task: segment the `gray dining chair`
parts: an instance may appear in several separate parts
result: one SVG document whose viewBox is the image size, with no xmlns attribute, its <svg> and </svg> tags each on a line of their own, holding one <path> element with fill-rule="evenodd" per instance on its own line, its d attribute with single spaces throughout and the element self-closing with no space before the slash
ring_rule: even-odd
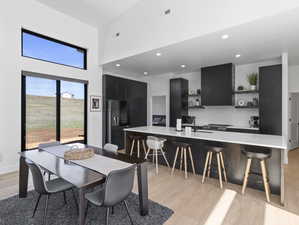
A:
<svg viewBox="0 0 299 225">
<path fill-rule="evenodd" d="M 58 141 L 56 141 L 54 142 L 43 143 L 38 145 L 38 149 L 40 149 L 44 148 L 58 146 L 62 144 Z M 52 179 L 51 178 L 52 173 L 49 171 L 45 169 L 43 169 L 44 171 L 44 175 L 48 174 L 48 180 Z"/>
<path fill-rule="evenodd" d="M 87 216 L 88 209 L 90 203 L 96 206 L 102 207 L 106 207 L 106 225 L 110 224 L 109 223 L 109 215 L 110 209 L 120 203 L 123 203 L 129 218 L 132 225 L 134 225 L 132 218 L 129 212 L 128 206 L 126 200 L 132 191 L 133 186 L 134 182 L 135 170 L 135 165 L 122 169 L 116 170 L 109 173 L 103 186 L 99 190 L 86 194 L 85 197 L 88 201 L 87 205 L 86 214 Z"/>
<path fill-rule="evenodd" d="M 40 166 L 37 165 L 33 162 L 29 160 L 25 160 L 32 174 L 33 183 L 35 191 L 39 194 L 38 198 L 35 205 L 32 217 L 34 217 L 35 214 L 39 204 L 40 198 L 41 200 L 42 195 L 46 195 L 46 202 L 44 212 L 43 224 L 46 225 L 46 221 L 48 205 L 50 196 L 53 194 L 59 193 L 63 193 L 64 201 L 65 204 L 67 204 L 66 195 L 66 191 L 71 190 L 74 198 L 74 200 L 78 211 L 78 207 L 77 202 L 73 188 L 75 187 L 70 183 L 60 178 L 54 179 L 49 181 L 45 181 Z"/>
<path fill-rule="evenodd" d="M 104 145 L 103 149 L 114 153 L 117 153 L 118 147 L 119 146 L 109 143 L 108 143 Z"/>
</svg>

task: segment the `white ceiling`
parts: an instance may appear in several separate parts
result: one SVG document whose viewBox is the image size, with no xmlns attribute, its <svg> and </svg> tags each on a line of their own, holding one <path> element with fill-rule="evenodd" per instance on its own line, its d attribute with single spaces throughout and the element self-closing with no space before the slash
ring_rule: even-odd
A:
<svg viewBox="0 0 299 225">
<path fill-rule="evenodd" d="M 118 17 L 123 13 L 136 4 L 139 0 L 36 0 L 56 10 L 74 17 L 84 22 L 94 26 L 104 25 L 110 22 Z"/>
<path fill-rule="evenodd" d="M 282 52 L 288 52 L 290 64 L 299 64 L 299 8 L 278 15 L 262 19 L 246 24 L 222 31 L 186 41 L 120 60 L 113 62 L 104 65 L 104 72 L 126 75 L 143 75 L 145 71 L 152 75 L 170 73 L 185 73 L 195 71 L 204 66 L 213 65 L 231 62 L 238 64 L 242 64 L 251 63 L 273 58 L 280 57 Z M 225 40 L 220 39 L 222 34 L 227 34 L 231 37 Z M 159 57 L 155 56 L 158 51 L 163 54 Z M 240 58 L 235 58 L 235 54 L 241 54 Z M 187 68 L 181 68 L 180 64 L 185 64 Z M 116 67 L 115 64 L 120 64 L 120 67 Z"/>
</svg>

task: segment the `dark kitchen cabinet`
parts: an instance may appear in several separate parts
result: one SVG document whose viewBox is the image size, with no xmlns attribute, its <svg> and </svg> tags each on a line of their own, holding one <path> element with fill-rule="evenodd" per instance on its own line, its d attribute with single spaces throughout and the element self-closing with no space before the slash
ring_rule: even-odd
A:
<svg viewBox="0 0 299 225">
<path fill-rule="evenodd" d="M 234 65 L 231 63 L 228 64 L 218 65 L 215 66 L 205 67 L 201 69 L 201 83 L 202 91 L 201 93 L 202 105 L 212 106 L 216 106 L 233 105 L 234 103 L 234 97 L 233 93 L 234 87 Z"/>
<path fill-rule="evenodd" d="M 182 78 L 178 78 L 176 79 L 171 79 L 170 82 L 170 126 L 175 128 L 176 124 L 176 119 L 180 118 L 184 115 L 188 115 L 188 80 Z"/>
<path fill-rule="evenodd" d="M 273 65 L 271 66 L 259 67 L 259 88 L 260 90 L 259 95 L 259 99 L 260 129 L 262 134 L 266 134 L 281 135 L 282 133 L 282 65 Z"/>
<path fill-rule="evenodd" d="M 147 124 L 147 84 L 143 82 L 127 79 L 122 78 L 109 75 L 104 75 L 103 78 L 103 130 L 103 144 L 108 143 L 108 131 L 109 128 L 108 123 L 108 100 L 117 100 L 122 102 L 126 102 L 128 122 L 127 126 L 114 126 L 111 130 L 111 143 L 119 146 L 119 148 L 124 148 L 124 133 L 123 129 L 127 127 L 146 126 Z"/>
</svg>

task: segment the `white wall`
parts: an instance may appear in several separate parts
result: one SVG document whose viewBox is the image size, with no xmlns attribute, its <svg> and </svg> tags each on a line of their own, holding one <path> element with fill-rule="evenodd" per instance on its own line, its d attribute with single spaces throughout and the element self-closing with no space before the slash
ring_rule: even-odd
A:
<svg viewBox="0 0 299 225">
<path fill-rule="evenodd" d="M 166 96 L 152 96 L 152 115 L 166 115 Z"/>
<path fill-rule="evenodd" d="M 1 5 L 0 12 L 0 54 L 1 58 L 0 63 L 0 153 L 0 173 L 12 171 L 18 168 L 18 162 L 19 158 L 17 154 L 21 149 L 21 71 L 24 70 L 48 74 L 52 74 L 58 76 L 89 80 L 89 95 L 101 95 L 102 91 L 101 78 L 101 68 L 98 63 L 102 60 L 102 54 L 99 53 L 103 47 L 97 44 L 102 38 L 97 29 L 93 28 L 59 12 L 53 10 L 33 0 L 20 1 L 16 0 L 10 0 Z M 51 37 L 83 47 L 88 49 L 88 70 L 82 70 L 30 59 L 21 57 L 21 27 L 47 35 Z M 88 113 L 88 143 L 94 145 L 100 146 L 102 144 L 101 135 L 102 126 L 101 113 Z"/>
<path fill-rule="evenodd" d="M 289 66 L 289 92 L 299 92 L 299 65 L 295 65 L 293 66 Z"/>
<path fill-rule="evenodd" d="M 250 116 L 258 115 L 258 109 L 236 109 L 231 106 L 210 106 L 203 109 L 189 109 L 189 115 L 196 116 L 196 123 L 199 124 L 217 123 L 226 124 L 231 124 L 237 126 L 243 127 L 247 127 L 250 125 L 248 123 Z M 148 81 L 149 87 L 148 97 L 150 100 L 152 96 L 165 95 L 167 102 L 167 108 L 166 117 L 168 123 L 169 121 L 169 87 L 170 79 L 175 78 L 181 77 L 189 80 L 189 91 L 194 90 L 201 89 L 201 75 L 200 71 L 186 74 L 165 74 L 154 76 L 145 77 L 144 80 Z M 236 65 L 235 70 L 235 85 L 236 89 L 239 85 L 243 85 L 246 88 L 250 88 L 246 79 L 248 73 L 258 72 L 258 68 L 262 66 L 280 64 L 282 59 L 274 59 L 270 60 L 252 64 Z M 236 99 L 242 98 L 246 101 L 251 100 L 252 102 L 252 96 L 248 95 L 238 95 Z M 152 116 L 151 109 L 152 104 L 150 101 L 148 112 Z M 149 118 L 148 124 L 151 124 L 151 118 L 147 117 Z"/>
<path fill-rule="evenodd" d="M 137 54 L 162 47 L 179 42 L 211 33 L 218 32 L 231 27 L 239 25 L 294 8 L 299 6 L 299 0 L 253 0 L 249 1 L 231 0 L 211 0 L 207 1 L 191 0 L 184 1 L 180 0 L 145 0 L 137 2 L 137 4 L 105 28 L 105 51 L 104 62 L 106 63 Z M 167 16 L 164 15 L 164 11 L 171 8 L 171 14 Z M 121 33 L 119 37 L 114 36 L 117 32 Z"/>
</svg>

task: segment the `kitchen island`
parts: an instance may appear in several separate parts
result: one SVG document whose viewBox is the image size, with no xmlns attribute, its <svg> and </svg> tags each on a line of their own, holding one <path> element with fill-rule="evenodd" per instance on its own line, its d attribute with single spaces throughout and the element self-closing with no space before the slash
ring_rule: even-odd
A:
<svg viewBox="0 0 299 225">
<path fill-rule="evenodd" d="M 272 154 L 271 158 L 267 160 L 267 167 L 269 175 L 271 193 L 274 194 L 280 195 L 281 203 L 284 204 L 284 164 L 287 164 L 287 143 L 285 138 L 281 136 L 234 132 L 203 130 L 199 130 L 188 135 L 183 132 L 176 131 L 175 128 L 165 127 L 155 127 L 148 126 L 144 127 L 137 127 L 124 129 L 125 133 L 125 148 L 128 154 L 130 147 L 130 135 L 137 135 L 142 136 L 145 138 L 150 135 L 162 137 L 167 139 L 166 148 L 167 157 L 172 165 L 174 159 L 176 146 L 172 142 L 177 141 L 185 142 L 191 144 L 192 152 L 195 165 L 195 170 L 197 174 L 203 174 L 205 158 L 208 150 L 208 146 L 215 145 L 220 145 L 224 147 L 224 161 L 229 182 L 241 185 L 243 182 L 244 173 L 246 164 L 246 158 L 241 152 L 242 149 L 250 147 L 251 148 L 268 148 L 272 149 Z M 248 186 L 260 190 L 264 190 L 262 181 L 260 177 L 256 175 L 250 175 L 248 182 Z M 251 171 L 254 174 L 260 174 L 260 167 L 257 161 L 253 161 Z M 211 172 L 211 177 L 217 177 L 217 171 L 215 166 Z M 163 160 L 159 161 L 160 164 L 164 164 Z M 191 167 L 187 169 L 191 172 Z M 175 168 L 179 168 L 177 164 Z"/>
</svg>

